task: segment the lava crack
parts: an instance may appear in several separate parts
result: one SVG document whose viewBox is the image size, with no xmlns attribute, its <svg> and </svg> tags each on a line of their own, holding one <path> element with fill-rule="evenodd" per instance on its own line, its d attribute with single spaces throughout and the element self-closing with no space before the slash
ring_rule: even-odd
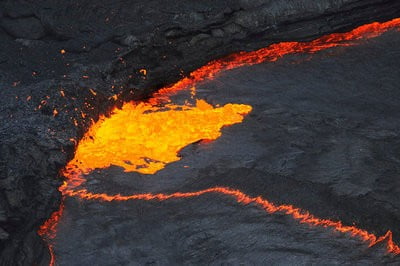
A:
<svg viewBox="0 0 400 266">
<path fill-rule="evenodd" d="M 387 251 L 396 255 L 400 254 L 400 247 L 392 241 L 392 233 L 389 229 L 384 236 L 379 237 L 365 230 L 352 226 L 343 225 L 340 221 L 334 221 L 327 219 L 321 219 L 316 217 L 308 212 L 290 205 L 276 205 L 261 197 L 262 196 L 252 197 L 238 190 L 226 187 L 215 187 L 192 192 L 177 192 L 170 194 L 166 194 L 160 193 L 156 194 L 148 193 L 128 195 L 110 195 L 103 193 L 92 193 L 87 191 L 86 189 L 75 190 L 66 189 L 62 191 L 64 195 L 78 197 L 87 200 L 118 201 L 141 200 L 152 201 L 150 200 L 163 201 L 173 199 L 198 197 L 208 193 L 214 193 L 226 195 L 232 197 L 239 203 L 246 205 L 253 203 L 260 207 L 268 213 L 271 214 L 280 212 L 290 216 L 302 223 L 325 228 L 331 228 L 338 232 L 350 234 L 353 237 L 357 237 L 368 243 L 370 247 L 386 240 Z"/>
</svg>

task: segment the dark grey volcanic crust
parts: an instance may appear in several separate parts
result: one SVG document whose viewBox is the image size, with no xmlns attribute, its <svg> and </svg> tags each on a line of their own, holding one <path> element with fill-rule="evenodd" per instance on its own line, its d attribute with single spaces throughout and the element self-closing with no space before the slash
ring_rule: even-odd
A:
<svg viewBox="0 0 400 266">
<path fill-rule="evenodd" d="M 0 265 L 21 265 L 44 264 L 49 260 L 47 249 L 36 233 L 38 228 L 58 206 L 60 198 L 57 188 L 61 181 L 58 172 L 72 156 L 75 145 L 69 139 L 80 139 L 90 120 L 124 100 L 142 98 L 162 85 L 176 81 L 183 73 L 187 73 L 210 60 L 238 50 L 252 50 L 283 40 L 307 40 L 330 32 L 347 30 L 360 24 L 400 16 L 400 2 L 396 0 L 345 0 L 339 1 L 325 0 L 277 1 L 259 0 L 203 1 L 125 1 L 80 0 L 76 1 L 52 0 L 44 1 L 2 0 L 0 4 L 0 103 Z M 115 93 L 122 95 L 117 103 L 107 98 Z M 140 68 L 148 69 L 147 77 L 140 76 Z M 58 109 L 58 114 L 53 117 L 53 109 Z M 65 49 L 68 53 L 61 55 L 60 49 Z M 96 91 L 96 96 L 90 92 L 90 88 Z"/>
</svg>

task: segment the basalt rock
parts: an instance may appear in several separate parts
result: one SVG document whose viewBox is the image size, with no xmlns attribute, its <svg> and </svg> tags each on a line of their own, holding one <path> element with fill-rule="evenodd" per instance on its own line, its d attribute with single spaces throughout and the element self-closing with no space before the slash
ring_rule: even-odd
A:
<svg viewBox="0 0 400 266">
<path fill-rule="evenodd" d="M 124 0 L 114 1 L 90 0 L 72 1 L 54 0 L 32 1 L 20 1 L 2 0 L 0 4 L 0 102 L 0 265 L 24 265 L 41 264 L 49 260 L 47 249 L 36 233 L 39 227 L 57 207 L 60 201 L 60 193 L 56 190 L 62 180 L 59 171 L 73 155 L 74 146 L 90 123 L 102 113 L 108 113 L 113 106 L 120 106 L 123 100 L 142 99 L 161 86 L 174 82 L 187 73 L 211 60 L 239 50 L 253 50 L 279 41 L 298 40 L 308 40 L 331 32 L 344 31 L 368 22 L 388 20 L 400 15 L 400 2 L 396 0 L 326 0 L 276 1 L 266 0 L 188 1 L 156 0 L 135 2 Z M 147 74 L 143 75 L 142 69 L 147 69 Z M 118 99 L 112 98 L 113 94 L 118 94 Z"/>
</svg>

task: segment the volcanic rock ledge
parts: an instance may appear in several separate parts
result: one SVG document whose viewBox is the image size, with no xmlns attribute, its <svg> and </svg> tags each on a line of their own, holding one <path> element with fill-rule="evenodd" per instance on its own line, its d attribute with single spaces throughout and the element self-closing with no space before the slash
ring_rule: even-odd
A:
<svg viewBox="0 0 400 266">
<path fill-rule="evenodd" d="M 127 0 L 111 1 L 92 0 L 74 1 L 49 0 L 37 2 L 8 0 L 0 2 L 0 67 L 1 98 L 0 123 L 0 265 L 27 265 L 48 263 L 49 258 L 48 251 L 36 232 L 38 228 L 58 206 L 60 198 L 57 188 L 61 181 L 59 171 L 72 156 L 75 142 L 80 138 L 92 119 L 96 120 L 100 113 L 107 113 L 112 106 L 120 105 L 123 100 L 142 99 L 161 86 L 176 81 L 183 75 L 213 59 L 240 50 L 252 50 L 276 42 L 290 40 L 308 40 L 327 33 L 346 30 L 367 22 L 385 20 L 400 16 L 400 2 L 395 0 L 371 0 L 271 1 L 267 0 L 187 1 L 143 1 L 134 5 Z"/>
</svg>

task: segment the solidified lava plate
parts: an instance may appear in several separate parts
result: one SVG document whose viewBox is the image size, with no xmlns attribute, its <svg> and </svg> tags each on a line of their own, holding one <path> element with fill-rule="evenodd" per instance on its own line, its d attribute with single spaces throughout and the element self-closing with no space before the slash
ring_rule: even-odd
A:
<svg viewBox="0 0 400 266">
<path fill-rule="evenodd" d="M 102 264 L 161 264 L 280 263 L 291 264 L 328 263 L 399 263 L 400 248 L 393 239 L 393 228 L 370 229 L 375 223 L 362 221 L 370 216 L 363 211 L 342 209 L 336 213 L 334 208 L 340 200 L 330 206 L 324 206 L 344 197 L 356 207 L 365 198 L 374 196 L 372 177 L 349 172 L 346 168 L 336 168 L 335 164 L 360 163 L 368 167 L 369 149 L 381 135 L 396 129 L 397 125 L 381 125 L 377 115 L 381 113 L 398 122 L 392 112 L 398 104 L 399 92 L 392 96 L 395 100 L 384 103 L 379 101 L 382 92 L 374 90 L 373 81 L 386 71 L 385 62 L 395 62 L 399 57 L 398 50 L 387 56 L 380 53 L 394 43 L 399 44 L 400 19 L 365 25 L 348 32 L 328 35 L 309 42 L 283 42 L 252 52 L 242 52 L 209 63 L 173 85 L 160 90 L 146 102 L 130 102 L 94 123 L 79 143 L 74 157 L 63 170 L 66 180 L 59 189 L 63 195 L 63 204 L 38 231 L 48 243 L 52 256 L 51 264 L 67 265 Z M 318 169 L 321 160 L 331 160 L 330 168 Z M 275 149 L 283 152 L 279 158 L 268 155 Z M 352 96 L 360 99 L 353 105 L 346 102 Z M 353 187 L 358 178 L 363 179 L 363 186 Z M 364 66 L 366 53 L 374 54 Z M 333 117 L 327 120 L 319 118 L 321 113 Z M 351 161 L 361 153 L 364 161 Z M 321 143 L 315 140 L 314 135 L 323 135 Z M 370 127 L 379 127 L 378 134 L 371 132 Z M 377 213 L 378 206 L 371 206 L 370 212 Z M 388 74 L 388 84 L 393 84 L 392 75 Z M 317 192 L 312 187 L 320 187 L 322 192 Z M 310 147 L 319 152 L 307 152 Z M 344 70 L 353 72 L 346 77 Z"/>
</svg>

